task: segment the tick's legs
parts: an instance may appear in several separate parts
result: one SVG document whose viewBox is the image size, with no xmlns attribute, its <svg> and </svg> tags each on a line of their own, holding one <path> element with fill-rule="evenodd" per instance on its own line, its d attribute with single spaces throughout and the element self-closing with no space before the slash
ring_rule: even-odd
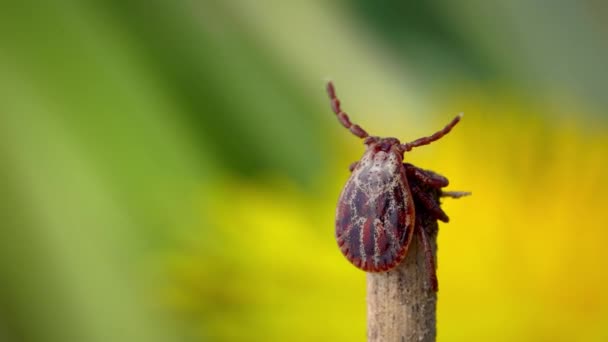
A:
<svg viewBox="0 0 608 342">
<path fill-rule="evenodd" d="M 449 183 L 448 179 L 434 172 L 428 170 L 424 170 L 413 165 L 408 163 L 404 163 L 404 165 L 408 178 L 413 177 L 417 179 L 421 182 L 433 188 L 441 188 L 446 187 Z"/>
<path fill-rule="evenodd" d="M 421 188 L 416 185 L 411 185 L 410 183 L 410 188 L 411 192 L 416 198 L 423 207 L 429 211 L 429 213 L 433 215 L 435 219 L 440 220 L 444 222 L 449 222 L 449 217 L 445 213 L 440 207 L 438 203 L 428 194 L 424 192 Z"/>
<path fill-rule="evenodd" d="M 331 101 L 331 105 L 332 109 L 337 116 L 340 122 L 344 127 L 348 129 L 356 136 L 360 138 L 364 138 L 368 137 L 368 133 L 358 125 L 351 123 L 349 118 L 347 114 L 341 109 L 340 102 L 336 95 L 334 86 L 331 81 L 327 83 L 327 90 L 329 97 Z"/>
<path fill-rule="evenodd" d="M 416 230 L 419 238 L 420 246 L 423 250 L 425 254 L 426 266 L 428 276 L 429 274 L 429 279 L 431 287 L 434 292 L 438 292 L 438 282 L 437 278 L 434 258 L 431 246 L 427 235 L 423 228 L 421 224 L 417 224 Z"/>
<path fill-rule="evenodd" d="M 358 163 L 359 162 L 354 162 L 350 164 L 349 169 L 350 172 L 354 172 L 352 171 L 357 167 Z"/>
<path fill-rule="evenodd" d="M 471 195 L 471 192 L 461 191 L 442 191 L 440 194 L 441 197 L 449 197 L 457 199 L 462 197 Z"/>
<path fill-rule="evenodd" d="M 438 131 L 430 136 L 420 138 L 413 141 L 405 144 L 401 144 L 401 149 L 404 151 L 410 151 L 412 148 L 429 144 L 439 139 L 450 132 L 453 127 L 459 122 L 463 115 L 461 112 L 460 114 L 453 119 L 449 124 L 445 126 L 442 130 Z"/>
<path fill-rule="evenodd" d="M 448 179 L 441 175 L 429 170 L 425 170 L 408 163 L 403 163 L 404 167 L 406 171 L 406 175 L 411 184 L 414 182 L 410 181 L 413 178 L 427 186 L 432 188 L 439 189 L 447 186 L 449 183 Z M 461 191 L 445 191 L 441 190 L 439 195 L 442 197 L 458 198 L 466 196 L 471 195 L 471 192 Z"/>
</svg>

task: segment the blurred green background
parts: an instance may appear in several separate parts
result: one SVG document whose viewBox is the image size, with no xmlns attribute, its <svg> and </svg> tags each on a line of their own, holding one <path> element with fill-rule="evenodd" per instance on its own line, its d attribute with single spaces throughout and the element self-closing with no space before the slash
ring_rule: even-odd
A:
<svg viewBox="0 0 608 342">
<path fill-rule="evenodd" d="M 340 126 L 329 107 L 324 82 L 333 78 L 345 110 L 371 134 L 411 140 L 441 128 L 458 112 L 466 112 L 464 119 L 444 140 L 406 154 L 407 161 L 449 177 L 452 190 L 472 190 L 472 197 L 443 204 L 452 222 L 440 225 L 438 341 L 608 341 L 608 228 L 607 224 L 608 108 L 608 7 L 602 1 L 397 1 L 148 1 L 27 1 L 2 3 L 0 12 L 0 341 L 365 341 L 365 276 L 342 257 L 332 236 L 336 199 L 348 176 L 348 165 L 363 153 L 363 144 Z"/>
</svg>

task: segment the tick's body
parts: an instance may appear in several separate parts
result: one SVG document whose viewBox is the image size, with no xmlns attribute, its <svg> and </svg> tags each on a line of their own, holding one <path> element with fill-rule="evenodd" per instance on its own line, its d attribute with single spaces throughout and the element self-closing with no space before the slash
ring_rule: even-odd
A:
<svg viewBox="0 0 608 342">
<path fill-rule="evenodd" d="M 414 234 L 416 232 L 425 251 L 431 286 L 436 292 L 437 284 L 433 255 L 427 236 L 434 232 L 426 232 L 416 219 L 416 206 L 425 209 L 420 215 L 429 215 L 433 218 L 448 222 L 448 217 L 439 206 L 436 196 L 431 196 L 429 191 L 436 191 L 448 185 L 448 180 L 444 177 L 402 162 L 404 153 L 415 147 L 428 144 L 448 133 L 458 122 L 461 116 L 457 117 L 442 130 L 428 137 L 421 138 L 409 143 L 403 144 L 396 138 L 383 138 L 370 136 L 360 126 L 352 124 L 341 108 L 331 81 L 327 88 L 332 104 L 332 108 L 343 125 L 355 135 L 365 139 L 366 150 L 361 160 L 351 166 L 352 173 L 340 196 L 336 212 L 336 238 L 341 251 L 352 264 L 366 272 L 382 272 L 391 270 L 399 264 L 405 257 Z M 459 197 L 467 193 L 442 193 L 447 196 Z"/>
<path fill-rule="evenodd" d="M 386 144 L 386 149 L 380 144 L 375 143 L 369 147 L 362 158 L 354 169 L 339 199 L 336 216 L 336 238 L 343 253 L 354 265 L 366 271 L 375 272 L 387 271 L 397 265 L 405 256 L 409 242 L 412 236 L 415 216 L 413 202 L 402 163 L 403 156 L 395 149 L 395 145 Z"/>
</svg>

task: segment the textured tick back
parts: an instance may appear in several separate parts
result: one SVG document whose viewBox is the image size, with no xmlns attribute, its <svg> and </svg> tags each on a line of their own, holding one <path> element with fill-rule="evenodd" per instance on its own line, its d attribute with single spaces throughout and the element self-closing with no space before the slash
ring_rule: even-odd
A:
<svg viewBox="0 0 608 342">
<path fill-rule="evenodd" d="M 380 272 L 392 269 L 404 258 L 413 233 L 414 215 L 414 207 L 402 163 L 402 158 L 399 153 L 391 151 L 381 151 L 370 149 L 364 155 L 352 173 L 339 199 L 336 215 L 336 238 L 341 251 L 352 264 L 365 271 L 372 272 Z"/>
</svg>

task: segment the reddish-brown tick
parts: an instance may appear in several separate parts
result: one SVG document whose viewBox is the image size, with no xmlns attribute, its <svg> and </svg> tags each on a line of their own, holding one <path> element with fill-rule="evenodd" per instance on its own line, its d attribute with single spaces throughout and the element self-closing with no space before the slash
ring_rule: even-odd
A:
<svg viewBox="0 0 608 342">
<path fill-rule="evenodd" d="M 332 108 L 342 125 L 364 141 L 366 150 L 360 161 L 353 163 L 350 168 L 352 173 L 340 195 L 336 212 L 336 239 L 341 251 L 352 264 L 366 272 L 384 272 L 395 268 L 405 257 L 415 231 L 425 252 L 431 288 L 437 292 L 437 282 L 434 259 L 428 235 L 435 233 L 426 231 L 422 224 L 422 214 L 427 218 L 447 222 L 448 218 L 431 192 L 438 191 L 441 196 L 459 197 L 469 194 L 464 192 L 442 192 L 440 189 L 448 185 L 448 179 L 431 171 L 421 169 L 411 164 L 403 163 L 403 154 L 415 147 L 426 145 L 443 137 L 460 121 L 462 115 L 458 115 L 446 127 L 430 136 L 422 138 L 403 144 L 396 138 L 383 138 L 370 135 L 359 126 L 350 122 L 348 115 L 342 110 L 333 85 L 330 81 L 327 88 Z M 416 215 L 416 207 L 423 209 L 425 213 L 419 213 L 418 221 Z"/>
</svg>

